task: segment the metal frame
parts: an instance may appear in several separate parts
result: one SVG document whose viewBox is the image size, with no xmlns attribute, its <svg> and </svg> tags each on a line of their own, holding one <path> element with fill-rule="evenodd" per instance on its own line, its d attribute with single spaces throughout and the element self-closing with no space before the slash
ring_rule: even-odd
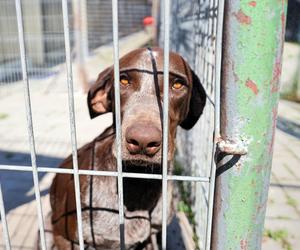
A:
<svg viewBox="0 0 300 250">
<path fill-rule="evenodd" d="M 195 0 L 191 1 L 177 0 L 173 0 L 172 9 L 172 21 L 171 46 L 172 50 L 182 55 L 187 61 L 198 77 L 206 91 L 207 95 L 207 99 L 206 106 L 200 120 L 191 131 L 185 131 L 179 128 L 177 139 L 178 152 L 177 159 L 184 172 L 189 175 L 204 175 L 210 177 L 210 183 L 192 183 L 183 185 L 190 191 L 191 207 L 195 222 L 194 227 L 200 249 L 210 249 L 210 237 L 212 214 L 213 208 L 215 175 L 216 165 L 215 159 L 216 147 L 220 132 L 219 131 L 220 91 L 222 44 L 223 12 L 224 4 L 224 0 Z"/>
<path fill-rule="evenodd" d="M 166 249 L 167 245 L 167 207 L 168 193 L 167 189 L 168 189 L 167 181 L 168 159 L 167 155 L 168 149 L 168 142 L 169 120 L 169 61 L 169 54 L 170 18 L 170 0 L 163 0 L 164 20 L 164 58 L 163 73 L 164 71 L 163 78 L 164 84 L 163 91 L 164 95 L 163 96 L 163 150 L 162 171 L 163 169 L 162 176 L 162 205 L 163 203 L 162 210 L 162 250 Z"/>
<path fill-rule="evenodd" d="M 217 25 L 216 52 L 215 81 L 215 103 L 214 107 L 215 111 L 214 120 L 214 130 L 215 136 L 214 140 L 215 142 L 213 150 L 213 156 L 216 155 L 217 146 L 216 142 L 220 134 L 220 100 L 221 78 L 222 47 L 223 29 L 224 3 L 224 1 L 220 0 L 218 3 L 218 14 L 219 18 L 217 20 Z M 208 198 L 208 203 L 207 224 L 206 231 L 207 235 L 205 245 L 205 249 L 210 249 L 211 243 L 212 220 L 213 212 L 213 207 L 215 187 L 216 163 L 217 162 L 212 161 L 211 164 L 210 178 L 210 182 Z"/>
<path fill-rule="evenodd" d="M 285 28 L 287 1 L 275 1 L 271 0 L 259 1 L 232 0 L 225 2 L 225 13 L 223 48 L 221 102 L 221 139 L 219 145 L 218 164 L 216 172 L 215 203 L 213 220 L 212 249 L 261 249 L 261 244 L 270 178 L 274 138 L 275 133 L 279 92 L 279 85 Z"/>
<path fill-rule="evenodd" d="M 163 131 L 163 174 L 150 174 L 122 173 L 121 148 L 121 133 L 119 74 L 118 13 L 118 0 L 112 0 L 112 9 L 114 60 L 115 95 L 116 111 L 116 130 L 117 152 L 117 172 L 86 170 L 82 170 L 78 169 L 76 132 L 74 104 L 72 65 L 70 42 L 67 0 L 62 0 L 63 20 L 66 59 L 68 91 L 69 109 L 70 126 L 72 149 L 73 169 L 67 169 L 44 167 L 38 167 L 36 163 L 35 141 L 32 120 L 30 93 L 26 61 L 26 55 L 23 26 L 22 17 L 21 4 L 20 0 L 15 0 L 18 25 L 19 42 L 23 76 L 25 98 L 31 160 L 32 162 L 31 167 L 24 166 L 0 165 L 0 170 L 23 171 L 32 171 L 36 198 L 40 237 L 41 246 L 43 250 L 47 249 L 45 238 L 43 214 L 39 188 L 38 173 L 40 172 L 70 174 L 74 174 L 75 195 L 77 216 L 79 245 L 81 250 L 84 249 L 80 195 L 80 190 L 79 175 L 114 176 L 118 178 L 119 212 L 120 235 L 121 249 L 125 249 L 124 227 L 123 188 L 123 177 L 132 178 L 157 179 L 162 180 L 162 200 L 163 204 L 162 223 L 162 248 L 167 249 L 167 207 L 168 181 L 210 182 L 211 191 L 210 194 L 210 206 L 212 203 L 214 180 L 210 177 L 184 176 L 168 175 L 167 170 L 168 128 L 169 73 L 169 64 L 170 8 L 171 0 L 165 0 L 163 5 L 164 13 L 164 80 Z M 6 248 L 10 249 L 9 233 L 5 216 L 5 212 L 1 188 L 0 185 L 0 209 L 4 233 Z M 211 221 L 211 213 L 208 213 L 208 221 Z M 208 239 L 207 244 L 209 249 L 209 233 L 207 233 Z M 211 176 L 214 176 L 214 169 L 212 169 Z"/>
<path fill-rule="evenodd" d="M 3 230 L 3 234 L 4 240 L 6 247 L 7 250 L 10 250 L 11 246 L 10 241 L 8 227 L 6 217 L 5 211 L 3 198 L 1 182 L 0 185 L 0 212 L 2 224 Z"/>
<path fill-rule="evenodd" d="M 23 79 L 25 100 L 26 112 L 27 124 L 27 128 L 29 139 L 29 144 L 31 156 L 32 170 L 35 194 L 37 202 L 37 209 L 39 228 L 40 235 L 42 247 L 43 250 L 46 250 L 45 236 L 44 229 L 44 225 L 42 207 L 39 186 L 38 174 L 37 169 L 36 158 L 35 143 L 33 127 L 31 107 L 30 94 L 28 76 L 27 71 L 26 56 L 24 35 L 23 26 L 22 15 L 21 4 L 20 0 L 16 0 L 15 3 L 16 7 L 17 21 L 18 29 L 19 41 L 21 60 Z"/>
<path fill-rule="evenodd" d="M 75 117 L 74 106 L 73 81 L 72 70 L 71 53 L 69 32 L 68 9 L 68 4 L 67 0 L 62 0 L 63 20 L 64 31 L 65 45 L 66 58 L 67 74 L 68 92 L 69 110 L 70 126 L 72 147 L 72 154 L 74 177 L 75 194 L 76 206 L 76 211 L 78 227 L 78 234 L 79 240 L 80 250 L 84 249 L 83 233 L 82 226 L 81 199 L 80 201 L 80 187 L 78 169 L 77 147 L 76 132 Z"/>
</svg>

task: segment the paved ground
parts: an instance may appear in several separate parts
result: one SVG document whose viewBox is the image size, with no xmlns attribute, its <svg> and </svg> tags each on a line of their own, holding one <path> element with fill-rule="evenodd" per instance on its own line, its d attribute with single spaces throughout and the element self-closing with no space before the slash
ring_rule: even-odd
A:
<svg viewBox="0 0 300 250">
<path fill-rule="evenodd" d="M 300 164 L 300 104 L 285 101 L 281 101 L 279 108 L 279 115 L 276 134 L 271 181 L 265 226 L 265 235 L 262 248 L 268 250 L 291 249 L 295 250 L 300 249 Z"/>
<path fill-rule="evenodd" d="M 283 249 L 299 249 L 300 243 L 300 155 L 300 104 L 283 101 L 280 104 L 278 126 L 275 143 L 273 166 L 270 192 L 267 210 L 265 235 L 262 249 L 270 250 Z M 33 117 L 36 141 L 37 161 L 39 166 L 55 166 L 71 152 L 66 88 L 64 67 L 61 65 L 61 73 L 48 80 L 31 80 Z M 1 183 L 3 190 L 11 241 L 13 249 L 32 249 L 34 244 L 37 230 L 36 209 L 31 173 L 0 171 Z M 0 164 L 30 165 L 30 155 L 28 148 L 25 111 L 21 83 L 0 88 Z M 91 120 L 89 119 L 86 104 L 86 96 L 80 92 L 80 83 L 75 82 L 75 98 L 76 120 L 79 147 L 93 138 L 103 129 L 111 123 L 111 116 L 107 115 Z M 98 73 L 112 62 L 110 47 L 100 48 L 88 61 L 88 80 L 94 79 Z M 40 174 L 40 188 L 43 196 L 42 201 L 45 214 L 49 210 L 48 191 L 53 175 L 49 174 Z M 121 44 L 121 55 L 127 51 L 146 43 L 145 34 L 137 34 Z M 0 249 L 4 249 L 2 238 L 2 231 L 0 227 Z M 78 79 L 75 71 L 74 79 Z"/>
</svg>

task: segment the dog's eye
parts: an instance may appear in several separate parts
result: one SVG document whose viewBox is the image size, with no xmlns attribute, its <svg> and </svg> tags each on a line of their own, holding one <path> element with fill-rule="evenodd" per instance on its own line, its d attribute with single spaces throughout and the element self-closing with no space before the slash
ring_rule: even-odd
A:
<svg viewBox="0 0 300 250">
<path fill-rule="evenodd" d="M 125 86 L 129 85 L 129 80 L 127 76 L 123 75 L 121 75 L 120 78 L 120 83 Z"/>
<path fill-rule="evenodd" d="M 173 82 L 172 86 L 172 89 L 176 89 L 176 90 L 180 89 L 184 86 L 184 82 L 183 84 L 182 80 L 177 79 Z"/>
</svg>

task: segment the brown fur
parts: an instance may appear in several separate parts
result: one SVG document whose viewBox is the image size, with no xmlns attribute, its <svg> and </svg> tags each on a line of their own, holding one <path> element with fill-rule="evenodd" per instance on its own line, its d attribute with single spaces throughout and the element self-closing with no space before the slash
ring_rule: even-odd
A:
<svg viewBox="0 0 300 250">
<path fill-rule="evenodd" d="M 156 146 L 155 154 L 150 156 L 142 153 L 134 154 L 128 150 L 128 142 L 126 138 L 126 130 L 135 125 L 137 133 L 147 133 L 142 124 L 147 124 L 162 132 L 162 123 L 163 73 L 163 51 L 157 47 L 151 50 L 139 49 L 132 52 L 120 59 L 120 74 L 127 76 L 131 84 L 127 86 L 120 85 L 121 98 L 122 140 L 122 149 L 123 171 L 146 173 L 161 173 L 162 150 L 160 145 Z M 80 188 L 83 224 L 83 234 L 85 245 L 99 249 L 120 249 L 119 237 L 117 177 L 103 177 L 80 175 Z M 161 180 L 155 180 L 124 178 L 125 243 L 127 249 L 152 249 L 150 240 L 151 234 L 158 233 L 161 229 L 162 206 L 161 201 Z M 172 161 L 175 149 L 176 127 L 180 125 L 187 129 L 191 128 L 199 118 L 205 105 L 205 93 L 198 79 L 184 60 L 178 54 L 170 53 L 169 128 L 168 169 L 170 174 L 172 170 Z M 51 219 L 54 243 L 53 247 L 59 249 L 78 249 L 77 223 L 73 175 L 57 174 L 51 186 L 50 196 L 52 211 Z M 78 150 L 78 160 L 79 168 L 89 170 L 116 171 L 115 134 L 113 125 L 91 142 Z M 88 100 L 89 111 L 92 118 L 107 112 L 114 111 L 113 67 L 110 67 L 102 72 L 95 83 L 89 91 Z M 170 220 L 172 213 L 172 185 L 169 181 L 168 204 L 168 215 Z M 72 157 L 68 156 L 59 167 L 63 168 L 72 168 Z M 172 84 L 179 78 L 186 84 L 179 90 L 173 89 Z M 151 136 L 145 140 L 151 140 Z"/>
</svg>

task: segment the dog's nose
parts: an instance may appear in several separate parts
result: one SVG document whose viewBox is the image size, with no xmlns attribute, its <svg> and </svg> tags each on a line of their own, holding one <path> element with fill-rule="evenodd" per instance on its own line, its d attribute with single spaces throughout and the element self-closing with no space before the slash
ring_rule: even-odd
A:
<svg viewBox="0 0 300 250">
<path fill-rule="evenodd" d="M 132 126 L 131 126 L 127 129 L 125 134 L 126 142 L 126 146 L 130 154 L 144 154 L 148 156 L 152 156 L 156 154 L 159 150 L 161 146 L 162 138 L 161 133 L 162 135 L 161 130 L 154 126 L 149 124 L 136 124 Z"/>
</svg>

